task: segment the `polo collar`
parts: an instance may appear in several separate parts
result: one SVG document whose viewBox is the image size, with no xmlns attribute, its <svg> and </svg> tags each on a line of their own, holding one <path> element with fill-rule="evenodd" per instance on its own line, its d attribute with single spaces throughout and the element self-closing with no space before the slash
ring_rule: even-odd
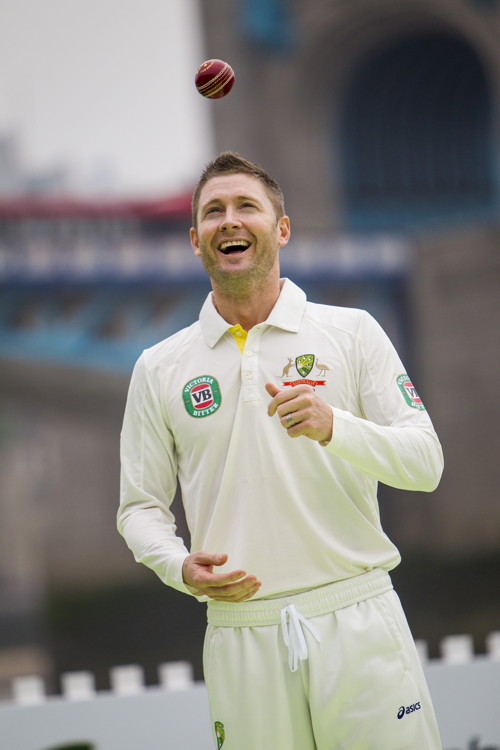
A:
<svg viewBox="0 0 500 750">
<path fill-rule="evenodd" d="M 285 277 L 279 298 L 264 324 L 292 332 L 298 332 L 305 310 L 307 300 L 305 292 L 291 281 Z M 213 303 L 212 291 L 206 299 L 200 312 L 199 319 L 203 335 L 209 347 L 213 348 L 231 326 L 218 313 Z"/>
</svg>

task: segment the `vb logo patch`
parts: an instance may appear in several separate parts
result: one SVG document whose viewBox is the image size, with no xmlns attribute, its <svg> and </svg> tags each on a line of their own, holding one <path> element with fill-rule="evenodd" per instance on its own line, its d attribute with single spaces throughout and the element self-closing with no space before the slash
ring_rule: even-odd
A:
<svg viewBox="0 0 500 750">
<path fill-rule="evenodd" d="M 412 407 L 421 410 L 425 410 L 425 407 L 416 390 L 409 378 L 407 374 L 402 374 L 397 377 L 397 384 L 404 397 L 407 404 Z"/>
<path fill-rule="evenodd" d="M 193 379 L 184 386 L 182 395 L 185 407 L 189 415 L 196 418 L 206 417 L 215 413 L 220 406 L 222 401 L 219 384 L 215 378 L 211 376 L 205 375 Z"/>
<path fill-rule="evenodd" d="M 214 725 L 215 727 L 215 733 L 217 741 L 217 746 L 218 750 L 222 748 L 225 738 L 225 730 L 223 722 L 216 721 Z"/>
</svg>

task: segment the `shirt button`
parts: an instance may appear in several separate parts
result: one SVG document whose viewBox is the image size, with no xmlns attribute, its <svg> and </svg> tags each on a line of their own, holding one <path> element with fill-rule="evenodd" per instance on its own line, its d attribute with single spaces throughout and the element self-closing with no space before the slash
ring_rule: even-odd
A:
<svg viewBox="0 0 500 750">
<path fill-rule="evenodd" d="M 245 375 L 247 379 L 252 379 L 253 377 L 253 373 L 247 371 Z"/>
<path fill-rule="evenodd" d="M 252 352 L 254 351 L 248 350 L 250 351 L 246 351 L 247 356 L 252 357 L 254 353 Z"/>
</svg>

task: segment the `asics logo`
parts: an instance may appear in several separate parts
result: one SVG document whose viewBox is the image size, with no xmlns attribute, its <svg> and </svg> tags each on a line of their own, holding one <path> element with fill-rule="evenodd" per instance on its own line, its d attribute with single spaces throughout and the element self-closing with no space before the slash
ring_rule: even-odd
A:
<svg viewBox="0 0 500 750">
<path fill-rule="evenodd" d="M 406 715 L 410 714 L 421 709 L 421 705 L 420 701 L 413 704 L 406 706 L 401 706 L 398 711 L 397 718 L 400 720 Z"/>
</svg>

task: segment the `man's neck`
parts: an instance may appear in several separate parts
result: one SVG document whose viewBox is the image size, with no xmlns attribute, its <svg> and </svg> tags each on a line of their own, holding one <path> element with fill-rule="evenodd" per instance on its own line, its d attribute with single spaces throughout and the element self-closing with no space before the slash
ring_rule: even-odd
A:
<svg viewBox="0 0 500 750">
<path fill-rule="evenodd" d="M 229 294 L 219 288 L 213 283 L 213 302 L 219 314 L 231 325 L 240 324 L 244 330 L 248 331 L 257 324 L 266 320 L 274 307 L 280 294 L 282 283 L 278 277 L 275 283 L 268 284 L 265 288 L 255 289 L 248 294 L 237 295 Z"/>
</svg>

